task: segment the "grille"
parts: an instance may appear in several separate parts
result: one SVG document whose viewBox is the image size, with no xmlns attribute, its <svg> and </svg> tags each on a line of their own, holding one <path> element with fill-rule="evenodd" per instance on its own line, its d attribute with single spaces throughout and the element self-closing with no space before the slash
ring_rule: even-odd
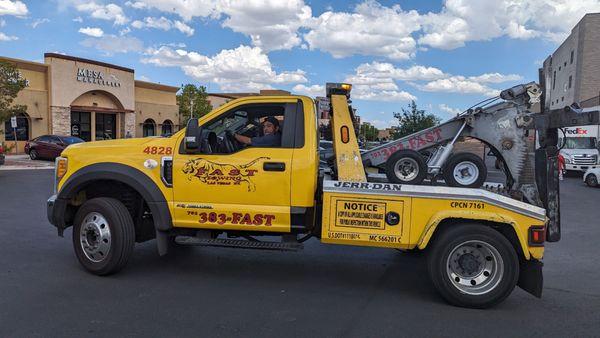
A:
<svg viewBox="0 0 600 338">
<path fill-rule="evenodd" d="M 597 155 L 588 156 L 580 155 L 573 155 L 573 164 L 582 165 L 595 165 L 597 162 Z"/>
</svg>

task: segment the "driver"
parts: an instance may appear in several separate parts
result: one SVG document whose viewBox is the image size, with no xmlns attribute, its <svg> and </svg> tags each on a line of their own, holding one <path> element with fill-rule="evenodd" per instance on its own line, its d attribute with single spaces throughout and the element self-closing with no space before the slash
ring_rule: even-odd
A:
<svg viewBox="0 0 600 338">
<path fill-rule="evenodd" d="M 263 131 L 263 136 L 256 137 L 252 137 L 252 138 L 242 135 L 236 133 L 234 136 L 238 142 L 246 145 L 268 147 L 281 147 L 281 135 L 279 131 L 279 120 L 272 116 L 268 116 L 262 123 Z"/>
</svg>

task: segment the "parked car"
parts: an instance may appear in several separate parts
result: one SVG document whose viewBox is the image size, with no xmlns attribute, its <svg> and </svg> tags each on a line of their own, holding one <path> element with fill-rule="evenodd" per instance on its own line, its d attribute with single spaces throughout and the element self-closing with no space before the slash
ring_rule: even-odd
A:
<svg viewBox="0 0 600 338">
<path fill-rule="evenodd" d="M 5 161 L 5 156 L 4 151 L 5 153 L 4 147 L 0 142 L 0 165 L 4 165 Z"/>
<path fill-rule="evenodd" d="M 27 142 L 24 149 L 26 154 L 28 154 L 32 160 L 41 159 L 56 159 L 66 147 L 72 144 L 84 142 L 82 139 L 76 137 L 70 136 L 47 135 L 43 135 Z"/>
<path fill-rule="evenodd" d="M 600 172 L 600 168 L 590 168 L 585 172 L 583 176 L 583 180 L 588 186 L 593 187 L 597 187 L 599 186 Z"/>
</svg>

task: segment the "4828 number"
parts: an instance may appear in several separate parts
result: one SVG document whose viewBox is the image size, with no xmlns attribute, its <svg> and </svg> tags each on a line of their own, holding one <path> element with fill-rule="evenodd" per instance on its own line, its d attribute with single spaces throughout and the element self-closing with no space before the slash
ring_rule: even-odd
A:
<svg viewBox="0 0 600 338">
<path fill-rule="evenodd" d="M 160 155 L 171 155 L 172 153 L 172 147 L 154 146 L 151 147 L 149 146 L 142 151 L 146 154 L 150 154 L 155 155 L 155 154 Z"/>
</svg>

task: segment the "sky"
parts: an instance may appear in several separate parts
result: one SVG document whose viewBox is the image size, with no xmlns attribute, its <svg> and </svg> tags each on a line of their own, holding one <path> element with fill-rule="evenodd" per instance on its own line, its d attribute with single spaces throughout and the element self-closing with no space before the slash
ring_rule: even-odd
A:
<svg viewBox="0 0 600 338">
<path fill-rule="evenodd" d="M 43 53 L 51 52 L 102 61 L 135 69 L 136 79 L 178 86 L 188 83 L 206 86 L 209 92 L 253 92 L 275 88 L 311 96 L 323 96 L 325 82 L 348 82 L 353 84 L 352 100 L 362 120 L 383 128 L 398 124 L 393 115 L 414 100 L 419 107 L 445 120 L 475 103 L 514 85 L 537 80 L 537 72 L 544 59 L 558 47 L 585 13 L 600 12 L 600 0 L 511 0 L 381 1 L 251 0 L 150 0 L 108 1 L 56 0 L 38 1 L 0 0 L 0 56 L 43 62 Z"/>
</svg>

